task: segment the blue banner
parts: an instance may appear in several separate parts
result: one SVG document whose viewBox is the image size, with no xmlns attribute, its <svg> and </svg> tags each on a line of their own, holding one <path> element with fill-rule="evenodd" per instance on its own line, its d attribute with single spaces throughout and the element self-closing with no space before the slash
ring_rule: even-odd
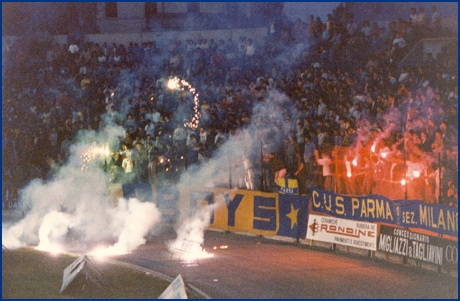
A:
<svg viewBox="0 0 460 301">
<path fill-rule="evenodd" d="M 418 228 L 428 230 L 440 234 L 445 234 L 458 237 L 458 208 L 445 205 L 435 204 L 431 204 L 417 200 L 398 200 L 394 201 L 383 196 L 379 195 L 354 196 L 338 194 L 313 187 L 312 192 L 312 210 L 328 214 L 335 217 L 361 221 L 378 222 L 396 225 L 408 228 Z"/>
<path fill-rule="evenodd" d="M 306 197 L 291 195 L 283 194 L 279 194 L 279 227 L 277 235 L 281 236 L 285 236 L 295 238 L 302 238 L 302 239 L 306 237 L 308 214 L 308 203 Z"/>
<path fill-rule="evenodd" d="M 395 224 L 397 221 L 396 207 L 393 201 L 383 196 L 379 195 L 354 196 L 338 194 L 332 192 L 316 188 L 312 188 L 312 208 L 314 211 L 326 213 L 336 217 L 354 220 Z"/>
<path fill-rule="evenodd" d="M 398 214 L 398 225 L 408 228 L 420 228 L 435 232 L 439 234 L 446 234 L 458 237 L 458 209 L 459 208 L 441 204 L 431 204 L 417 200 L 403 200 L 399 201 L 394 201 L 396 206 L 396 210 Z"/>
</svg>

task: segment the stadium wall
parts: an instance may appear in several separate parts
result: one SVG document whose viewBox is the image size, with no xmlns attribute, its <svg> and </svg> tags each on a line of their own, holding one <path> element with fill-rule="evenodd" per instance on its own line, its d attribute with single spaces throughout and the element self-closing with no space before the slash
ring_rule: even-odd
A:
<svg viewBox="0 0 460 301">
<path fill-rule="evenodd" d="M 310 196 L 232 189 L 196 187 L 157 187 L 147 184 L 114 184 L 111 189 L 114 199 L 122 195 L 126 198 L 139 197 L 145 201 L 154 201 L 162 214 L 162 222 L 175 228 L 186 220 L 196 219 L 200 210 L 209 210 L 209 230 L 233 232 L 248 235 L 263 236 L 271 239 L 323 248 L 336 252 L 349 253 L 433 271 L 458 277 L 458 208 L 412 200 L 395 201 L 379 195 L 349 196 L 314 188 Z"/>
</svg>

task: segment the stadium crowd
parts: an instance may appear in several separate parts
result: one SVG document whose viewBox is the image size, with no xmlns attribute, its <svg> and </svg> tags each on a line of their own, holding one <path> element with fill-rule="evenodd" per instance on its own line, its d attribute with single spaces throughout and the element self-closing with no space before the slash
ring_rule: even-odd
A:
<svg viewBox="0 0 460 301">
<path fill-rule="evenodd" d="M 300 194 L 306 194 L 312 185 L 349 194 L 368 194 L 374 186 L 376 174 L 392 181 L 407 180 L 405 167 L 409 176 L 422 173 L 430 192 L 425 195 L 427 202 L 457 205 L 458 143 L 458 124 L 457 41 L 447 44 L 436 57 L 429 53 L 418 66 L 400 66 L 401 60 L 421 38 L 437 36 L 445 30 L 434 5 L 431 9 L 431 16 L 426 16 L 423 8 L 412 9 L 407 19 L 397 19 L 386 28 L 367 20 L 358 25 L 346 5 L 341 5 L 324 21 L 312 15 L 308 24 L 283 20 L 270 23 L 267 36 L 256 40 L 242 37 L 237 41 L 230 39 L 190 39 L 183 41 L 172 39 L 165 46 L 153 42 L 118 44 L 71 41 L 63 45 L 56 44 L 50 39 L 18 39 L 4 50 L 5 60 L 3 68 L 3 195 L 23 186 L 34 178 L 48 179 L 69 157 L 71 144 L 81 138 L 83 133 L 102 131 L 109 123 L 125 127 L 126 133 L 116 144 L 110 145 L 111 156 L 105 167 L 115 182 L 132 182 L 159 183 L 175 178 L 181 171 L 195 164 L 204 164 L 224 142 L 252 123 L 259 129 L 262 140 L 261 154 L 247 154 L 238 160 L 234 187 L 271 191 L 276 188 L 274 178 L 297 178 Z M 270 93 L 276 90 L 286 94 L 290 102 L 282 106 L 278 117 L 254 118 L 253 108 L 262 103 Z M 167 80 L 176 76 L 190 83 L 199 93 L 200 101 L 197 109 L 191 91 L 172 91 L 167 88 Z M 187 121 L 197 114 L 201 117 L 198 127 L 187 126 Z M 269 124 L 273 130 L 262 135 Z"/>
</svg>

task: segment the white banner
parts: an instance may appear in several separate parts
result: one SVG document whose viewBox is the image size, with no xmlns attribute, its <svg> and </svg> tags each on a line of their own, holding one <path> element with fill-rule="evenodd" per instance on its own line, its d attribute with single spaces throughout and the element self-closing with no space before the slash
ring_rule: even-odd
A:
<svg viewBox="0 0 460 301">
<path fill-rule="evenodd" d="M 333 217 L 310 214 L 308 220 L 307 235 L 307 239 L 309 239 L 332 243 L 375 251 L 377 247 L 377 224 L 343 219 Z"/>
</svg>

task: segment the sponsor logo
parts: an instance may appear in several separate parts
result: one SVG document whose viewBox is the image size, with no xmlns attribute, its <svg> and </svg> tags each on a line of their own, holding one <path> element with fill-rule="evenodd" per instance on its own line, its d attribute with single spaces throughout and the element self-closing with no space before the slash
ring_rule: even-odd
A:
<svg viewBox="0 0 460 301">
<path fill-rule="evenodd" d="M 311 228 L 312 234 L 314 237 L 315 235 L 318 231 L 319 227 L 319 225 L 316 221 L 316 219 L 314 219 L 314 222 L 310 225 L 309 226 L 310 230 Z"/>
<path fill-rule="evenodd" d="M 320 224 L 317 223 L 316 219 L 314 219 L 313 223 L 309 225 L 311 231 L 313 236 L 317 233 L 323 231 L 330 234 L 336 234 L 356 238 L 360 238 L 361 236 L 372 237 L 376 237 L 376 232 L 372 230 L 368 230 L 356 229 L 355 228 L 324 223 Z M 332 221 L 329 218 L 327 222 Z M 334 222 L 337 223 L 337 221 Z"/>
</svg>

